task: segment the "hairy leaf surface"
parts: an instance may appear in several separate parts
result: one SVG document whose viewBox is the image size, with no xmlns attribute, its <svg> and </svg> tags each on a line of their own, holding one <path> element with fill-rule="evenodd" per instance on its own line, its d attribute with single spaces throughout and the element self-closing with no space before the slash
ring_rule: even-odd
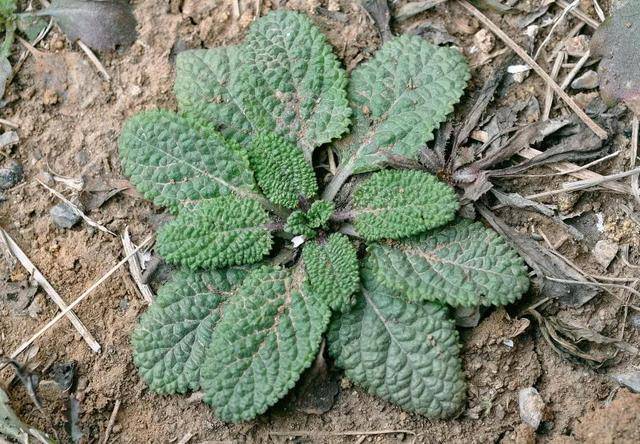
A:
<svg viewBox="0 0 640 444">
<path fill-rule="evenodd" d="M 149 111 L 138 114 L 127 121 L 122 131 L 119 142 L 119 149 L 124 172 L 141 193 L 157 205 L 164 206 L 176 214 L 181 207 L 192 205 L 199 201 L 233 193 L 242 196 L 253 196 L 255 184 L 248 162 L 239 152 L 239 148 L 235 143 L 226 141 L 219 133 L 200 121 L 168 111 Z"/>
<path fill-rule="evenodd" d="M 511 247 L 498 234 L 479 223 L 463 220 L 454 224 L 402 242 L 394 242 L 390 244 L 374 244 L 369 247 L 370 255 L 367 260 L 368 265 L 379 280 L 385 285 L 403 295 L 411 301 L 434 301 L 449 304 L 453 306 L 504 305 L 514 302 L 528 289 L 529 281 L 526 268 L 523 261 Z"/>
<path fill-rule="evenodd" d="M 305 268 L 314 294 L 319 297 L 333 310 L 343 311 L 350 307 L 351 297 L 358 289 L 360 281 L 357 256 L 354 248 L 347 236 L 339 233 L 333 233 L 324 242 L 316 241 L 305 244 L 302 254 Z"/>
<path fill-rule="evenodd" d="M 264 194 L 273 203 L 289 208 L 295 208 L 301 199 L 309 199 L 317 193 L 318 189 L 315 174 L 312 167 L 305 160 L 302 152 L 293 144 L 274 133 L 261 133 L 254 138 L 249 153 L 249 160 L 257 181 Z"/>
<path fill-rule="evenodd" d="M 344 369 L 347 377 L 370 392 L 398 405 L 402 408 L 434 418 L 442 418 L 454 415 L 464 406 L 465 386 L 459 355 L 458 335 L 453 321 L 449 319 L 446 308 L 434 303 L 408 303 L 377 282 L 367 269 L 362 271 L 363 283 L 362 296 L 351 311 L 336 316 L 330 326 L 328 336 L 329 352 L 335 359 L 336 365 Z"/>
<path fill-rule="evenodd" d="M 353 197 L 353 210 L 349 212 L 359 233 L 367 240 L 376 240 L 385 238 L 396 239 L 413 235 L 441 226 L 453 220 L 459 207 L 458 199 L 453 189 L 428 173 L 406 170 L 385 170 L 374 174 L 359 186 Z"/>
<path fill-rule="evenodd" d="M 272 243 L 271 235 L 267 225 L 270 217 L 257 201 L 246 199 L 242 200 L 234 196 L 225 196 L 215 199 L 206 201 L 190 209 L 183 210 L 175 220 L 164 225 L 158 233 L 157 248 L 159 254 L 169 262 L 195 269 L 207 267 L 214 268 L 255 263 L 263 258 L 270 250 Z"/>
<path fill-rule="evenodd" d="M 277 10 L 256 21 L 252 26 L 243 45 L 212 50 L 183 51 L 177 58 L 177 74 L 175 90 L 181 110 L 196 114 L 212 122 L 227 136 L 241 142 L 247 141 L 259 131 L 274 131 L 300 146 L 308 160 L 314 148 L 340 136 L 348 129 L 351 111 L 346 98 L 347 77 L 323 35 L 305 15 Z"/>
<path fill-rule="evenodd" d="M 302 267 L 287 270 L 271 267 L 264 267 L 248 276 L 236 296 L 225 306 L 225 313 L 215 330 L 201 372 L 201 383 L 205 393 L 205 401 L 214 407 L 217 416 L 223 420 L 236 422 L 251 419 L 260 414 L 280 399 L 294 386 L 300 375 L 313 361 L 319 348 L 322 336 L 329 322 L 330 312 L 327 306 L 310 292 Z"/>
<path fill-rule="evenodd" d="M 359 173 L 380 169 L 390 157 L 415 158 L 425 143 L 433 138 L 433 132 L 453 109 L 453 105 L 460 99 L 469 76 L 467 65 L 462 55 L 454 49 L 434 46 L 417 36 L 404 35 L 387 42 L 371 60 L 362 64 L 352 72 L 348 90 L 348 95 L 355 119 L 352 133 L 335 144 L 341 161 L 340 171 Z"/>
<path fill-rule="evenodd" d="M 219 272 L 215 271 L 195 272 L 185 270 L 177 272 L 170 281 L 161 288 L 154 303 L 142 316 L 132 335 L 132 341 L 134 352 L 134 361 L 142 376 L 152 390 L 158 393 L 184 393 L 190 390 L 198 390 L 200 383 L 200 367 L 204 359 L 205 351 L 210 341 L 212 332 L 221 315 L 221 309 L 224 302 L 235 294 L 238 287 L 246 275 L 246 269 L 235 268 Z"/>
</svg>

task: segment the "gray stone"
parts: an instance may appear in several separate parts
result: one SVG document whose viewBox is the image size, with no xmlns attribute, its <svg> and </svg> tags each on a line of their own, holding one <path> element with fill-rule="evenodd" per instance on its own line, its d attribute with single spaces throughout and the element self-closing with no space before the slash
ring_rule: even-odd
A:
<svg viewBox="0 0 640 444">
<path fill-rule="evenodd" d="M 0 169 L 0 189 L 8 189 L 14 186 L 22 180 L 23 176 L 23 168 L 21 164 L 16 161 L 10 160 L 6 166 Z"/>
<path fill-rule="evenodd" d="M 545 404 L 539 392 L 533 387 L 528 387 L 530 388 L 521 389 L 518 394 L 519 411 L 522 421 L 530 426 L 536 431 L 543 419 L 544 414 Z"/>
<path fill-rule="evenodd" d="M 590 70 L 574 80 L 571 84 L 571 87 L 576 90 L 583 90 L 594 89 L 598 87 L 599 83 L 599 77 L 596 71 Z"/>
<path fill-rule="evenodd" d="M 596 261 L 606 270 L 616 256 L 619 248 L 618 244 L 608 240 L 599 240 L 595 245 L 593 252 L 593 255 Z"/>
<path fill-rule="evenodd" d="M 57 227 L 66 229 L 74 226 L 81 218 L 78 214 L 73 211 L 72 207 L 65 203 L 61 203 L 51 208 L 50 213 L 53 222 Z"/>
</svg>

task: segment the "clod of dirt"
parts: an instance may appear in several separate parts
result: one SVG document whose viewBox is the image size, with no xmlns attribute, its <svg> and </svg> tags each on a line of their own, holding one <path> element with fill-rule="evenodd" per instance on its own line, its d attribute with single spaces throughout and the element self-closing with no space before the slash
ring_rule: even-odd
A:
<svg viewBox="0 0 640 444">
<path fill-rule="evenodd" d="M 23 179 L 23 168 L 21 164 L 16 161 L 10 160 L 6 166 L 0 169 L 0 189 L 3 190 L 10 189 L 18 183 Z"/>
<path fill-rule="evenodd" d="M 640 395 L 631 393 L 625 390 L 621 390 L 618 394 L 615 400 L 608 406 L 587 414 L 582 417 L 579 424 L 576 429 L 575 436 L 580 443 L 635 443 L 640 442 L 640 407 Z"/>
<path fill-rule="evenodd" d="M 592 41 L 592 55 L 602 57 L 599 67 L 599 73 L 601 78 L 600 92 L 604 100 L 610 104 L 620 101 L 625 102 L 636 114 L 640 113 L 640 76 L 636 67 L 640 64 L 640 53 L 637 49 L 640 45 L 640 2 L 634 1 L 628 1 L 602 24 L 594 34 Z"/>
<path fill-rule="evenodd" d="M 60 203 L 51 208 L 50 213 L 53 222 L 57 227 L 67 229 L 72 227 L 80 220 L 80 216 L 74 211 L 71 206 L 66 203 Z"/>
<path fill-rule="evenodd" d="M 571 88 L 577 90 L 581 90 L 594 89 L 598 87 L 599 83 L 599 77 L 597 72 L 590 70 L 574 80 L 571 84 Z"/>
<path fill-rule="evenodd" d="M 136 27 L 136 21 L 129 4 L 119 0 L 96 1 L 74 0 L 53 0 L 51 6 L 35 13 L 36 16 L 52 16 L 71 41 L 81 40 L 90 47 L 99 51 L 103 51 L 113 49 L 117 46 L 127 46 L 134 42 L 137 36 Z"/>
<path fill-rule="evenodd" d="M 596 243 L 593 251 L 593 255 L 597 262 L 606 270 L 616 256 L 618 252 L 619 248 L 618 244 L 608 240 L 601 240 Z"/>
<path fill-rule="evenodd" d="M 545 403 L 535 387 L 528 387 L 530 388 L 521 389 L 518 394 L 519 411 L 522 421 L 530 426 L 535 430 L 537 430 L 544 416 Z"/>
</svg>

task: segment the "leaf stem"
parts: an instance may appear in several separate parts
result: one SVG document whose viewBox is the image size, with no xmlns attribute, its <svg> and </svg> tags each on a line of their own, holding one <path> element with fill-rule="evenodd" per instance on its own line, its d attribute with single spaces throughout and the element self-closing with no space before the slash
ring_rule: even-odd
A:
<svg viewBox="0 0 640 444">
<path fill-rule="evenodd" d="M 337 222 L 341 222 L 353 220 L 355 217 L 355 212 L 352 210 L 342 210 L 344 211 L 339 211 L 332 214 L 330 218 L 331 221 Z"/>
<path fill-rule="evenodd" d="M 346 181 L 353 173 L 353 169 L 352 164 L 348 163 L 338 167 L 338 169 L 336 173 L 325 189 L 322 195 L 322 199 L 329 201 L 333 201 L 340 189 Z"/>
</svg>

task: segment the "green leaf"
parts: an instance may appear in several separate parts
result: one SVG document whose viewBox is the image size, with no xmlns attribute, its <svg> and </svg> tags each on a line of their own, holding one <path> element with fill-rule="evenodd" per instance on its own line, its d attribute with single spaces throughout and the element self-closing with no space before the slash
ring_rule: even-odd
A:
<svg viewBox="0 0 640 444">
<path fill-rule="evenodd" d="M 455 192 L 450 186 L 438 181 L 436 177 L 424 172 L 404 170 L 387 170 L 375 173 L 358 187 L 353 196 L 353 208 L 349 213 L 359 234 L 368 240 L 376 240 L 385 238 L 396 239 L 413 235 L 441 226 L 453 220 L 459 205 Z"/>
<path fill-rule="evenodd" d="M 313 293 L 319 297 L 333 310 L 344 311 L 351 306 L 351 296 L 358 290 L 360 281 L 356 251 L 346 235 L 338 233 L 330 235 L 325 241 L 316 241 L 308 243 L 304 246 L 302 255 L 305 267 Z"/>
<path fill-rule="evenodd" d="M 218 272 L 214 271 L 196 272 L 185 270 L 177 272 L 170 281 L 161 288 L 154 303 L 142 316 L 132 335 L 132 343 L 134 351 L 134 361 L 142 377 L 149 385 L 150 389 L 158 393 L 184 393 L 190 390 L 197 390 L 200 385 L 200 368 L 214 328 L 221 316 L 223 304 L 237 292 L 237 288 L 247 274 L 246 269 L 236 268 Z"/>
<path fill-rule="evenodd" d="M 411 301 L 435 301 L 455 306 L 502 305 L 511 303 L 518 299 L 527 291 L 529 284 L 527 270 L 521 258 L 498 234 L 479 223 L 462 220 L 450 226 L 401 242 L 370 245 L 367 262 L 379 280 Z"/>
<path fill-rule="evenodd" d="M 299 210 L 293 211 L 288 218 L 284 230 L 294 236 L 301 235 L 308 239 L 316 238 L 318 229 L 325 228 L 334 210 L 334 204 L 323 200 L 319 200 L 312 203 L 307 212 Z"/>
<path fill-rule="evenodd" d="M 258 202 L 250 199 L 240 199 L 233 196 L 226 196 L 204 202 L 188 210 L 183 210 L 175 220 L 164 225 L 158 233 L 157 244 L 157 252 L 169 262 L 193 269 L 204 268 L 220 268 L 229 266 L 255 263 L 270 251 L 272 240 L 268 225 L 269 219 L 268 215 Z"/>
<path fill-rule="evenodd" d="M 254 138 L 249 153 L 249 160 L 259 186 L 267 198 L 274 203 L 289 208 L 295 208 L 301 199 L 310 199 L 317 193 L 318 189 L 315 174 L 311 166 L 305 160 L 302 152 L 293 144 L 273 133 L 261 133 Z"/>
<path fill-rule="evenodd" d="M 247 277 L 237 295 L 226 305 L 224 316 L 215 329 L 201 372 L 201 384 L 205 392 L 205 401 L 214 407 L 216 416 L 223 420 L 236 422 L 249 420 L 262 413 L 281 398 L 293 387 L 303 371 L 313 362 L 330 317 L 330 312 L 327 306 L 310 292 L 302 267 L 287 270 L 271 267 L 263 267 Z"/>
<path fill-rule="evenodd" d="M 458 335 L 453 321 L 449 319 L 446 308 L 434 303 L 408 303 L 377 282 L 365 268 L 362 273 L 363 285 L 362 296 L 351 311 L 335 317 L 330 326 L 328 334 L 329 353 L 335 358 L 336 365 L 344 369 L 348 378 L 368 391 L 405 409 L 425 415 L 431 418 L 446 418 L 454 415 L 463 408 L 465 397 L 465 384 L 459 357 Z"/>
<path fill-rule="evenodd" d="M 314 148 L 335 139 L 347 131 L 351 113 L 346 96 L 347 76 L 323 35 L 305 15 L 288 11 L 275 11 L 254 22 L 243 45 L 211 50 L 185 51 L 177 57 L 176 95 L 181 109 L 198 115 L 215 124 L 220 131 L 240 142 L 245 142 L 260 131 L 274 131 L 300 146 L 309 160 Z"/>
<path fill-rule="evenodd" d="M 167 207 L 176 214 L 181 207 L 186 205 L 190 206 L 200 201 L 233 193 L 239 196 L 255 196 L 254 189 L 255 183 L 246 158 L 239 154 L 239 147 L 234 143 L 226 141 L 221 135 L 200 121 L 168 111 L 149 111 L 138 114 L 126 122 L 119 140 L 120 155 L 124 172 L 143 195 L 158 205 Z"/>
<path fill-rule="evenodd" d="M 433 46 L 420 37 L 404 35 L 386 43 L 371 60 L 362 64 L 352 72 L 348 90 L 349 101 L 354 113 L 355 121 L 351 134 L 334 144 L 341 161 L 339 176 L 343 170 L 351 174 L 374 171 L 384 166 L 389 157 L 415 158 L 425 143 L 433 138 L 433 132 L 453 109 L 453 105 L 459 101 L 469 77 L 469 71 L 463 56 L 456 49 Z"/>
</svg>

